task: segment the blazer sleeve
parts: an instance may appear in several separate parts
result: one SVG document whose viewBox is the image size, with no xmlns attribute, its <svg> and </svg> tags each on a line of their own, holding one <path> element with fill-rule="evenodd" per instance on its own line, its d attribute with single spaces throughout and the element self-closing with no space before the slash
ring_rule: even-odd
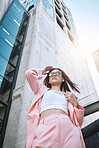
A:
<svg viewBox="0 0 99 148">
<path fill-rule="evenodd" d="M 85 111 L 83 107 L 80 105 L 79 106 L 79 110 L 78 108 L 74 106 L 74 111 L 78 122 L 81 128 L 82 122 L 83 124 L 84 111 Z"/>
<path fill-rule="evenodd" d="M 42 79 L 42 70 L 38 69 L 34 69 L 32 70 L 27 70 L 25 73 L 26 78 L 30 86 L 34 93 L 35 94 L 36 94 L 40 87 L 41 86 L 38 82 L 38 80 Z"/>
</svg>

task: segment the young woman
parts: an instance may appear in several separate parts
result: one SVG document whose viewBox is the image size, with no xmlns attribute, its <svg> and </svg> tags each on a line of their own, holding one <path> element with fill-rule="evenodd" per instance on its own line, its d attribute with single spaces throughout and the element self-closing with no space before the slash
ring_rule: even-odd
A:
<svg viewBox="0 0 99 148">
<path fill-rule="evenodd" d="M 43 70 L 35 69 L 26 71 L 26 77 L 35 95 L 31 106 L 28 112 L 27 119 L 27 132 L 25 144 L 26 148 L 85 148 L 85 146 L 80 128 L 82 124 L 84 114 L 84 110 L 78 103 L 74 94 L 70 91 L 69 87 L 70 87 L 75 91 L 79 92 L 79 91 L 76 84 L 71 81 L 70 79 L 61 69 L 52 67 L 53 66 L 48 66 Z M 42 75 L 47 75 L 45 79 L 44 80 L 43 84 L 38 84 L 38 80 L 42 78 Z"/>
</svg>

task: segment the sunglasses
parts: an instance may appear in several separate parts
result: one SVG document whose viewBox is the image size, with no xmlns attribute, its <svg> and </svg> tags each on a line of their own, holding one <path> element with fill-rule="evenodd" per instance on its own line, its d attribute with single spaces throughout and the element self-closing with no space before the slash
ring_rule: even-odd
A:
<svg viewBox="0 0 99 148">
<path fill-rule="evenodd" d="M 51 72 L 49 73 L 49 77 L 54 75 L 57 76 L 61 76 L 62 74 L 62 72 L 61 71 L 57 71 L 55 72 Z"/>
</svg>

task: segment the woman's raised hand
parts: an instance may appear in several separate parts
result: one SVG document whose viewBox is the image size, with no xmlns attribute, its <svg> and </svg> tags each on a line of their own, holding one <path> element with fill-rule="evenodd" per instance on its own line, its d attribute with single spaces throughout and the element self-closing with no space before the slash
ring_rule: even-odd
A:
<svg viewBox="0 0 99 148">
<path fill-rule="evenodd" d="M 47 68 L 46 66 L 42 72 L 43 75 L 46 75 L 50 70 L 54 68 L 53 66 L 47 66 Z"/>
<path fill-rule="evenodd" d="M 65 96 L 67 99 L 68 100 L 75 106 L 78 108 L 79 108 L 79 104 L 76 99 L 73 93 L 67 91 L 65 95 Z"/>
</svg>

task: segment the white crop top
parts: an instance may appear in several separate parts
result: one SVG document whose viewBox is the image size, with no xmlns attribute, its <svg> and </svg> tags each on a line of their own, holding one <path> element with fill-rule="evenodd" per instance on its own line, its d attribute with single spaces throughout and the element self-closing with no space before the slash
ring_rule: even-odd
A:
<svg viewBox="0 0 99 148">
<path fill-rule="evenodd" d="M 68 101 L 63 93 L 59 91 L 55 90 L 50 90 L 46 92 L 43 96 L 41 105 L 41 109 L 40 113 L 48 109 L 60 109 L 67 113 L 68 114 L 67 108 L 68 102 Z"/>
</svg>

